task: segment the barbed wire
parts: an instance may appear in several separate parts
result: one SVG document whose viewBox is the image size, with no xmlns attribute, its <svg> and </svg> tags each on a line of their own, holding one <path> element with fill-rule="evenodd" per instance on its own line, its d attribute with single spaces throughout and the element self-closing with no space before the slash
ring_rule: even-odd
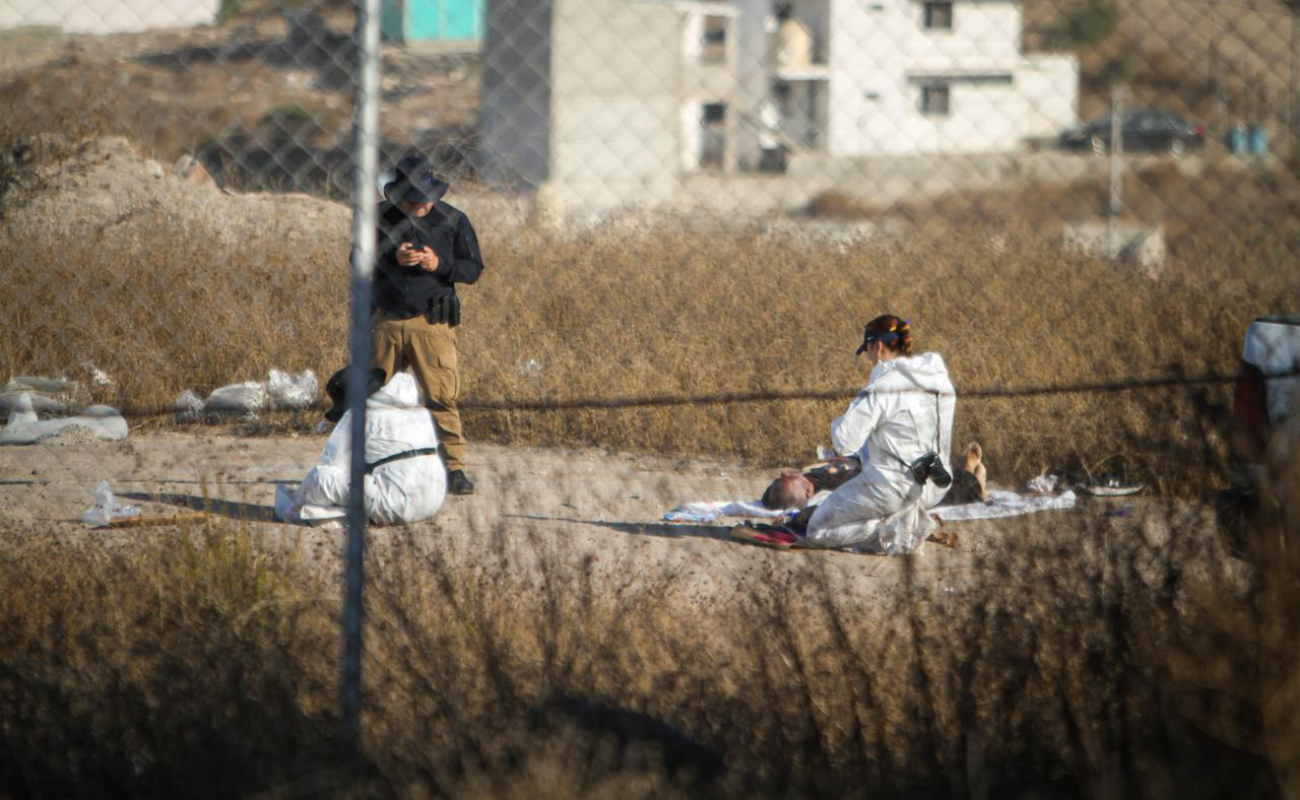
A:
<svg viewBox="0 0 1300 800">
<path fill-rule="evenodd" d="M 692 406 L 816 401 L 845 401 L 865 394 L 865 389 L 849 389 L 731 392 L 689 395 L 675 394 L 601 398 L 585 397 L 566 399 L 491 399 L 467 398 L 457 403 L 460 410 L 533 413 L 585 410 L 613 410 Z M 957 391 L 954 395 L 964 401 L 1033 398 L 1076 394 L 1112 394 L 1135 391 L 1218 386 L 1234 384 L 1240 379 L 1236 374 L 1209 373 L 1200 375 L 1169 375 L 1128 378 L 1114 381 L 1088 382 L 1004 388 L 981 388 Z M 173 417 L 182 422 L 201 421 L 206 417 L 236 419 L 252 411 L 258 414 L 286 414 L 327 410 L 331 405 L 323 400 L 301 408 L 231 409 L 190 410 L 172 406 L 126 406 L 115 409 L 127 420 L 140 420 Z M 1300 369 L 1290 371 L 1265 373 L 1260 377 L 1266 381 L 1300 378 Z M 872 392 L 880 395 L 926 391 L 918 389 L 885 389 Z"/>
</svg>

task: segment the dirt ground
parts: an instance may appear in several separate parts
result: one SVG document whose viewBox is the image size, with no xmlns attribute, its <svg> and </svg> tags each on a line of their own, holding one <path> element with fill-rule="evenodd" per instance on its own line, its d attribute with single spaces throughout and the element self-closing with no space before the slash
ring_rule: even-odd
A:
<svg viewBox="0 0 1300 800">
<path fill-rule="evenodd" d="M 371 538 L 410 535 L 469 567 L 481 561 L 486 547 L 506 547 L 512 564 L 527 565 L 543 554 L 575 563 L 594 557 L 608 579 L 618 581 L 671 574 L 694 601 L 706 603 L 739 581 L 778 580 L 813 561 L 846 591 L 868 598 L 896 587 L 908 559 L 813 551 L 778 552 L 729 540 L 724 525 L 684 525 L 663 522 L 664 511 L 691 500 L 731 500 L 757 497 L 772 471 L 723 462 L 612 454 L 594 450 L 563 450 L 474 444 L 468 469 L 478 485 L 475 496 L 450 498 L 435 520 L 403 528 L 371 528 Z M 93 504 L 91 490 L 107 478 L 116 496 L 149 514 L 193 507 L 255 527 L 268 547 L 300 547 L 332 569 L 340 563 L 345 534 L 340 527 L 310 527 L 276 522 L 272 514 L 276 485 L 295 486 L 318 459 L 326 438 L 322 435 L 251 438 L 202 430 L 142 433 L 119 442 L 66 441 L 0 449 L 0 526 L 94 540 L 117 539 L 128 543 L 142 532 L 93 529 L 78 519 Z M 929 542 L 909 565 L 922 591 L 953 592 L 971 570 L 982 569 L 976 556 L 1014 547 L 1021 538 L 1074 529 L 1103 515 L 1112 529 L 1152 537 L 1167 525 L 1157 505 L 1083 499 L 1075 509 L 1012 519 L 946 525 L 960 534 L 956 550 Z"/>
</svg>

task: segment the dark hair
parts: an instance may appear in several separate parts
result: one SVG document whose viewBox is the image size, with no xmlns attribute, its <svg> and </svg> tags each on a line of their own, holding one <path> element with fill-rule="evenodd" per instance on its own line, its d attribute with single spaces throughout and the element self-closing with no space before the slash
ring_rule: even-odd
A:
<svg viewBox="0 0 1300 800">
<path fill-rule="evenodd" d="M 912 341 L 910 329 L 910 321 L 893 315 L 881 315 L 866 324 L 866 335 L 881 335 L 894 334 L 894 336 L 885 338 L 883 342 L 888 349 L 906 356 L 912 356 Z"/>
</svg>

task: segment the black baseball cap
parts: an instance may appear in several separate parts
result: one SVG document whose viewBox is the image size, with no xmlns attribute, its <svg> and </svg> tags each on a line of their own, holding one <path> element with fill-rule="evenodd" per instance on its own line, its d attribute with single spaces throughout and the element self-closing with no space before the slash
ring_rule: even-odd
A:
<svg viewBox="0 0 1300 800">
<path fill-rule="evenodd" d="M 436 201 L 442 198 L 451 186 L 448 182 L 437 177 L 428 161 L 421 156 L 409 156 L 400 160 L 395 167 L 395 179 L 385 187 L 385 192 L 392 200 L 416 203 L 423 203 Z"/>
<path fill-rule="evenodd" d="M 899 340 L 899 333 L 895 331 L 887 332 L 873 332 L 868 325 L 864 332 L 863 342 L 856 351 L 855 355 L 860 355 L 868 349 L 872 343 L 879 341 L 888 342 L 893 342 Z"/>
</svg>

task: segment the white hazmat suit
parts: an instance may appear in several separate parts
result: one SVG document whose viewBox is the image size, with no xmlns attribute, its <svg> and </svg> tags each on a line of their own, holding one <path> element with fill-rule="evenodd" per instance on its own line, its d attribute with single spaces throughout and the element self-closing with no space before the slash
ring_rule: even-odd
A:
<svg viewBox="0 0 1300 800">
<path fill-rule="evenodd" d="M 393 456 L 400 456 L 376 467 L 364 477 L 365 505 L 368 517 L 375 524 L 404 524 L 432 518 L 441 509 L 446 497 L 446 469 L 437 453 L 403 456 L 418 450 L 436 450 L 439 443 L 430 413 L 423 404 L 416 380 L 409 372 L 400 372 L 367 400 L 365 458 L 368 465 Z M 297 521 L 321 521 L 344 516 L 350 493 L 351 411 L 339 421 L 327 442 L 319 465 L 312 468 L 294 493 L 277 494 L 277 514 L 282 518 Z"/>
<path fill-rule="evenodd" d="M 867 386 L 831 426 L 832 443 L 838 455 L 856 455 L 862 463 L 862 473 L 840 487 L 814 509 L 805 532 L 809 544 L 820 547 L 844 548 L 892 554 L 914 552 L 936 526 L 925 511 L 939 503 L 948 490 L 929 482 L 920 486 L 907 467 L 926 453 L 935 452 L 951 475 L 951 436 L 956 398 L 944 361 L 936 352 L 917 356 L 899 356 L 874 366 Z"/>
</svg>

